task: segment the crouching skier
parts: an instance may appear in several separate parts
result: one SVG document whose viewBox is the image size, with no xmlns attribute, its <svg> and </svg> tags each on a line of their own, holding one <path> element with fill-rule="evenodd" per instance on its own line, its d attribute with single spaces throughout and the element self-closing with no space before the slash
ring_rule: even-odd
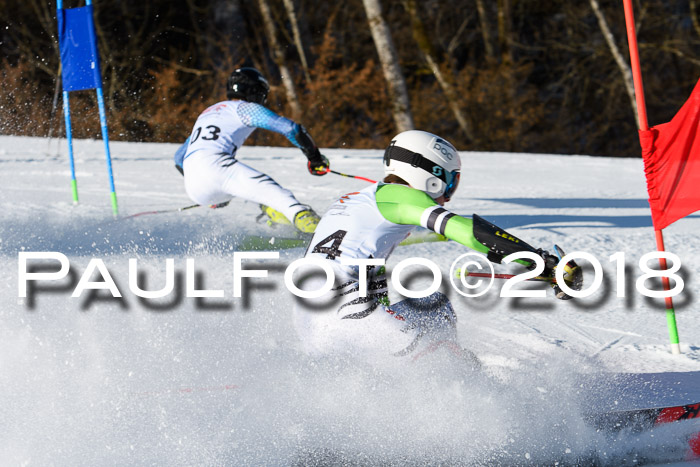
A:
<svg viewBox="0 0 700 467">
<path fill-rule="evenodd" d="M 325 175 L 329 170 L 329 160 L 320 153 L 311 137 L 303 126 L 278 115 L 264 106 L 270 89 L 268 83 L 259 71 L 253 68 L 239 68 L 232 72 L 227 82 L 227 100 L 213 105 L 204 110 L 195 122 L 191 135 L 175 154 L 175 165 L 184 176 L 187 194 L 196 203 L 213 207 L 223 207 L 234 197 L 257 202 L 271 223 L 292 224 L 301 232 L 312 234 L 319 220 L 318 215 L 307 205 L 300 203 L 290 190 L 283 188 L 269 176 L 239 161 L 235 154 L 255 128 L 261 128 L 282 134 L 293 144 L 302 150 L 308 160 L 308 170 L 313 175 Z"/>
<path fill-rule="evenodd" d="M 442 207 L 454 194 L 459 184 L 461 164 L 459 153 L 448 141 L 428 132 L 412 130 L 400 133 L 391 142 L 384 154 L 385 177 L 382 183 L 374 184 L 358 192 L 346 194 L 334 203 L 323 216 L 306 252 L 306 257 L 328 262 L 335 274 L 335 283 L 331 291 L 321 298 L 299 300 L 295 309 L 295 325 L 307 351 L 314 354 L 351 353 L 354 359 L 362 354 L 371 361 L 381 354 L 414 359 L 440 348 L 446 348 L 478 368 L 480 362 L 473 354 L 457 345 L 456 317 L 449 299 L 439 291 L 420 299 L 408 299 L 389 305 L 384 267 L 374 266 L 367 269 L 366 296 L 360 293 L 360 267 L 341 264 L 343 259 L 388 258 L 394 249 L 417 226 L 421 226 L 486 255 L 492 262 L 498 262 L 507 255 L 521 251 L 535 252 L 544 259 L 546 266 L 544 274 L 553 277 L 558 258 L 541 249 L 536 249 L 511 235 L 496 235 L 504 232 L 476 215 L 471 219 L 457 215 Z M 565 267 L 565 279 L 572 288 L 582 287 L 580 267 L 571 262 Z M 314 275 L 298 281 L 302 290 L 314 291 L 321 289 L 327 278 Z M 526 266 L 534 268 L 534 260 L 517 260 Z M 554 283 L 557 298 L 568 298 Z"/>
</svg>

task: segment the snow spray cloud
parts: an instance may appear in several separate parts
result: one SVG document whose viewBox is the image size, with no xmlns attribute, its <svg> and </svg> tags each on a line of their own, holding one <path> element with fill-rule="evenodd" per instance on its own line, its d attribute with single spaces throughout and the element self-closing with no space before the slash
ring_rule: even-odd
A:
<svg viewBox="0 0 700 467">
<path fill-rule="evenodd" d="M 523 273 L 514 275 L 496 274 L 491 263 L 481 253 L 468 253 L 460 256 L 451 265 L 449 275 L 451 286 L 464 297 L 478 297 L 489 291 L 494 286 L 494 279 L 507 279 L 500 292 L 500 298 L 541 298 L 546 296 L 546 290 L 516 289 L 515 285 L 528 280 L 538 280 L 557 284 L 569 296 L 577 298 L 589 297 L 599 290 L 603 282 L 603 267 L 596 257 L 586 252 L 573 252 L 562 257 L 559 264 L 566 264 L 572 260 L 586 260 L 593 268 L 593 280 L 581 290 L 571 289 L 564 280 L 564 268 L 555 268 L 555 278 L 541 276 L 545 269 L 544 261 L 539 255 L 529 252 L 518 252 L 502 259 L 507 264 L 522 259 L 533 261 L 536 267 Z M 657 252 L 646 253 L 639 259 L 639 269 L 643 272 L 635 280 L 636 290 L 643 296 L 655 298 L 673 297 L 683 292 L 684 282 L 678 273 L 681 268 L 680 258 L 671 252 Z M 32 284 L 40 281 L 53 282 L 64 280 L 72 269 L 69 258 L 61 252 L 18 252 L 18 295 L 20 299 L 31 297 L 34 290 Z M 294 261 L 285 268 L 283 281 L 288 291 L 298 297 L 307 299 L 322 297 L 331 290 L 335 281 L 334 270 L 328 261 L 312 258 L 302 258 Z M 443 276 L 438 264 L 426 258 L 412 257 L 403 260 L 393 267 L 391 277 L 392 286 L 401 295 L 410 298 L 428 297 L 442 286 Z M 77 299 L 87 290 L 107 290 L 113 298 L 123 298 L 122 292 L 102 259 L 91 258 L 70 296 Z M 128 261 L 128 286 L 131 293 L 140 299 L 163 299 L 174 293 L 176 288 L 175 259 L 165 258 L 165 284 L 160 290 L 145 290 L 140 287 L 138 260 L 131 257 Z M 279 252 L 233 252 L 233 298 L 241 298 L 244 294 L 243 278 L 268 278 L 268 269 L 243 268 L 244 261 L 259 260 L 279 260 Z M 224 289 L 197 289 L 195 258 L 185 258 L 185 298 L 225 298 Z M 367 267 L 385 267 L 385 260 L 380 258 L 361 259 L 341 257 L 341 265 L 358 268 L 359 296 L 367 297 Z M 408 290 L 400 278 L 405 269 L 416 266 L 426 268 L 432 273 L 432 284 L 421 290 Z M 294 281 L 294 273 L 301 269 L 318 268 L 326 275 L 324 285 L 318 290 L 301 290 Z M 616 297 L 625 297 L 626 279 L 625 253 L 619 251 L 608 258 L 616 267 Z M 667 291 L 652 290 L 645 285 L 649 279 L 668 278 L 674 282 L 674 287 Z M 663 257 L 673 263 L 667 270 L 651 269 L 649 262 Z M 48 272 L 36 270 L 37 262 L 46 267 L 48 262 L 58 265 L 60 269 Z M 91 280 L 97 272 L 101 280 Z M 467 279 L 477 279 L 473 283 Z"/>
</svg>

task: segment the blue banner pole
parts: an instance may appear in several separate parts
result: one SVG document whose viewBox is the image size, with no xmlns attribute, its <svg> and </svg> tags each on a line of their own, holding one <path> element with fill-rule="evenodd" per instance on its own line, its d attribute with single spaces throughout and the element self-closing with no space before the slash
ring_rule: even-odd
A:
<svg viewBox="0 0 700 467">
<path fill-rule="evenodd" d="M 108 173 L 110 188 L 110 196 L 113 214 L 116 218 L 118 215 L 118 208 L 117 199 L 112 166 L 111 155 L 109 147 L 108 130 L 107 121 L 102 88 L 101 83 L 97 83 L 96 90 L 101 129 L 102 136 L 105 148 L 107 169 Z M 86 6 L 90 6 L 93 2 L 90 0 L 86 0 Z M 93 43 L 96 44 L 96 38 L 93 37 Z M 93 35 L 94 29 L 88 32 Z"/>
<path fill-rule="evenodd" d="M 65 128 L 68 147 L 68 152 L 71 175 L 71 189 L 73 201 L 74 204 L 78 204 L 79 200 L 78 197 L 77 180 L 75 172 L 74 154 L 73 151 L 71 122 L 70 114 L 69 93 L 64 90 L 62 94 L 63 96 L 63 104 L 65 124 Z M 57 10 L 62 10 L 62 0 L 57 0 Z"/>
<path fill-rule="evenodd" d="M 118 206 L 112 167 L 111 156 L 109 146 L 107 121 L 106 116 L 102 87 L 97 87 L 96 89 L 98 104 L 102 136 L 105 148 L 107 168 L 110 186 L 110 195 L 112 208 L 114 216 L 118 217 Z"/>
<path fill-rule="evenodd" d="M 79 200 L 78 197 L 77 180 L 75 172 L 74 156 L 73 152 L 72 135 L 69 99 L 69 94 L 67 91 L 63 91 L 63 102 L 66 134 L 71 175 L 71 190 L 74 204 L 78 204 Z"/>
</svg>

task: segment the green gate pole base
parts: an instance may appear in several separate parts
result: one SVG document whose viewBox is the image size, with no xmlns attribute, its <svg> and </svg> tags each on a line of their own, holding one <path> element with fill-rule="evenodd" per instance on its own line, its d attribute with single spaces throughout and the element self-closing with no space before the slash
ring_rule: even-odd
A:
<svg viewBox="0 0 700 467">
<path fill-rule="evenodd" d="M 110 197 L 111 195 L 111 203 L 114 217 L 118 217 L 118 208 L 116 192 L 111 192 Z"/>
<path fill-rule="evenodd" d="M 78 204 L 78 197 L 77 180 L 73 179 L 72 181 L 71 179 L 71 189 L 72 193 L 73 201 L 74 204 Z"/>
<path fill-rule="evenodd" d="M 666 310 L 667 324 L 669 335 L 672 354 L 677 355 L 681 354 L 678 333 L 677 329 L 675 316 L 675 312 L 673 308 Z"/>
</svg>

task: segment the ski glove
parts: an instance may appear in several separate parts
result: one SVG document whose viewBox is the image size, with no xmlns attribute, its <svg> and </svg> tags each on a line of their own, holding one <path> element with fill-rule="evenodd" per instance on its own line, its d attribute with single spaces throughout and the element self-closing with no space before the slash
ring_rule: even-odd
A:
<svg viewBox="0 0 700 467">
<path fill-rule="evenodd" d="M 545 269 L 542 275 L 552 279 L 551 285 L 554 291 L 556 298 L 566 300 L 573 298 L 573 297 L 565 293 L 561 288 L 556 281 L 556 270 L 560 262 L 559 258 L 542 249 L 538 249 L 537 252 L 544 260 L 545 264 Z M 564 268 L 563 279 L 567 286 L 572 289 L 577 291 L 582 289 L 583 285 L 583 274 L 581 268 L 572 260 L 560 266 Z"/>
<path fill-rule="evenodd" d="M 316 160 L 316 159 L 308 161 L 308 168 L 309 172 L 313 175 L 321 176 L 326 174 L 330 171 L 328 159 L 319 153 L 320 159 Z"/>
<path fill-rule="evenodd" d="M 303 126 L 304 125 L 296 124 L 296 132 L 294 136 L 297 144 L 308 159 L 308 170 L 313 175 L 325 175 L 329 170 L 329 163 L 327 158 L 321 154 L 308 132 Z"/>
<path fill-rule="evenodd" d="M 554 277 L 554 271 L 558 264 L 559 260 L 556 256 L 551 254 L 546 250 L 539 248 L 535 251 L 544 261 L 545 267 L 542 275 L 546 277 Z M 536 266 L 536 263 L 532 263 L 528 269 L 534 270 Z"/>
</svg>

